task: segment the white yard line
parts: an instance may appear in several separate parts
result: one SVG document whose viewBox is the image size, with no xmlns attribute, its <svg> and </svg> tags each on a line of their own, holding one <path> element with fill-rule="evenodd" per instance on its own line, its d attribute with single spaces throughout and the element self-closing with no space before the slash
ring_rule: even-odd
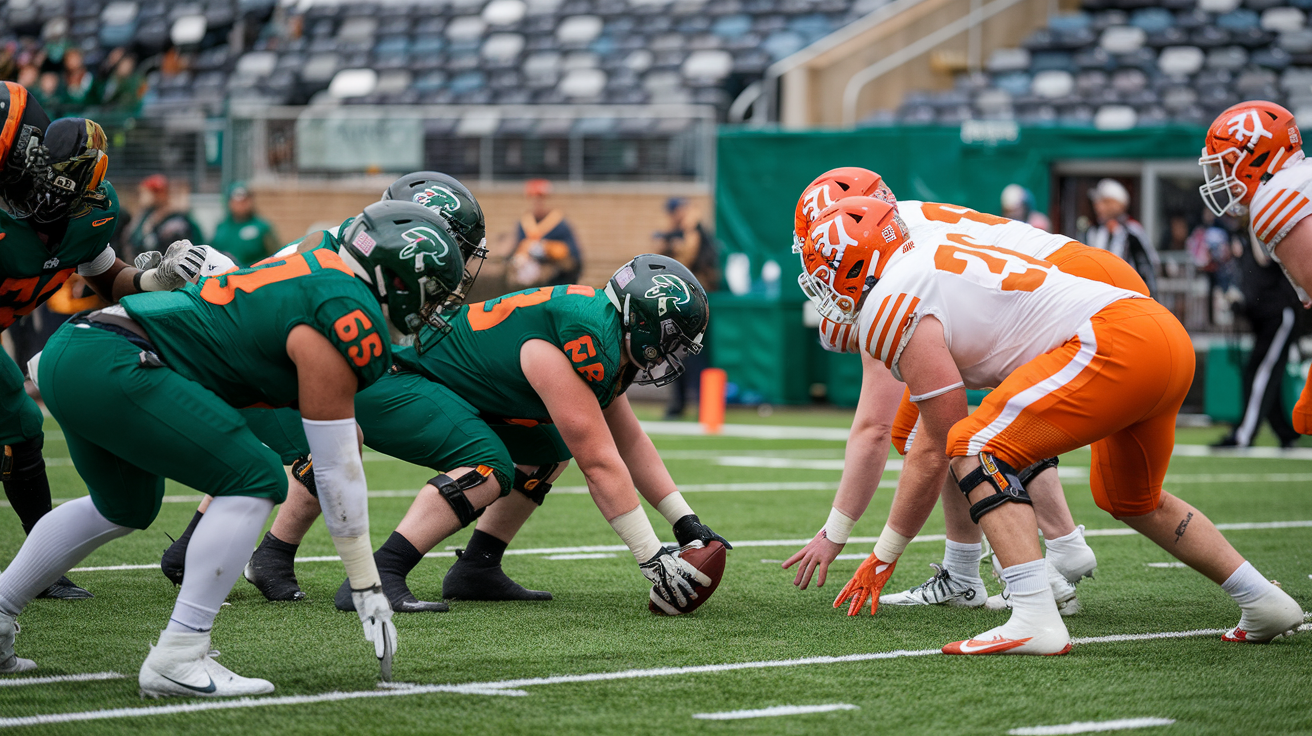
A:
<svg viewBox="0 0 1312 736">
<path fill-rule="evenodd" d="M 1010 736 L 1056 736 L 1068 734 L 1076 734 L 1136 729 L 1171 725 L 1175 723 L 1175 719 L 1147 717 L 1149 718 L 1133 718 L 1096 722 L 1078 722 L 1060 725 L 1025 727 L 1012 729 L 1007 732 Z"/>
<path fill-rule="evenodd" d="M 333 692 L 316 695 L 287 696 L 192 703 L 186 704 L 38 715 L 13 718 L 0 718 L 0 728 L 53 724 L 70 722 L 179 714 L 200 711 L 308 704 L 364 698 L 396 697 L 441 692 L 462 694 L 523 696 L 529 694 L 522 688 L 549 685 L 587 683 L 707 674 L 736 671 L 838 664 L 939 655 L 940 649 L 923 649 L 778 660 L 629 670 L 515 679 L 450 685 L 420 685 L 354 692 Z M 1226 629 L 1200 629 L 1189 631 L 1118 635 L 1072 639 L 1075 645 L 1197 637 L 1222 634 Z M 1303 624 L 1299 631 L 1312 630 L 1312 624 Z"/>
<path fill-rule="evenodd" d="M 702 720 L 735 720 L 768 717 L 776 717 L 851 710 L 859 710 L 859 706 L 843 703 L 817 705 L 788 705 L 776 706 L 760 709 L 694 714 L 691 718 Z"/>
<path fill-rule="evenodd" d="M 51 684 L 55 683 L 95 681 L 118 679 L 124 679 L 126 675 L 111 671 L 95 673 L 79 674 L 7 679 L 0 679 L 0 687 L 10 687 Z"/>
</svg>

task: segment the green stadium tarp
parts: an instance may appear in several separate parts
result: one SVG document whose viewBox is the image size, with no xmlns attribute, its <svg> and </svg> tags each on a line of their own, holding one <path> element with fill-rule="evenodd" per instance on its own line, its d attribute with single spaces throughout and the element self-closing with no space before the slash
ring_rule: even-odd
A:
<svg viewBox="0 0 1312 736">
<path fill-rule="evenodd" d="M 784 271 L 778 305 L 768 309 L 763 297 L 753 296 L 738 309 L 728 294 L 716 295 L 712 336 L 715 363 L 728 371 L 730 381 L 772 403 L 802 403 L 813 397 L 812 384 L 827 384 L 829 400 L 844 404 L 855 404 L 860 372 L 855 356 L 813 355 L 820 349 L 813 335 L 798 344 L 802 296 L 794 283 L 800 266 L 790 250 L 796 201 L 804 186 L 825 170 L 841 166 L 861 166 L 878 171 L 899 197 L 964 205 L 987 212 L 997 212 L 1001 189 L 1016 182 L 1030 189 L 1038 202 L 1048 202 L 1053 162 L 1080 159 L 1177 159 L 1198 157 L 1206 130 L 1189 126 L 1154 127 L 1112 132 L 1081 128 L 1020 128 L 1014 140 L 966 143 L 959 128 L 929 126 L 868 128 L 851 131 L 785 131 L 722 127 L 718 135 L 715 197 L 717 234 L 724 254 L 745 253 L 750 259 L 754 276 L 766 261 L 775 260 Z M 759 343 L 766 332 L 772 336 L 767 343 Z M 770 320 L 773 324 L 745 324 Z"/>
</svg>

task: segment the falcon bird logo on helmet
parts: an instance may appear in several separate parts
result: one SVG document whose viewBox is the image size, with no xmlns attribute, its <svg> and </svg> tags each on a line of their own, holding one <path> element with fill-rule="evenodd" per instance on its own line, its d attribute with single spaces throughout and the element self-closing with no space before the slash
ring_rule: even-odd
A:
<svg viewBox="0 0 1312 736">
<path fill-rule="evenodd" d="M 1259 186 L 1284 167 L 1304 157 L 1294 116 L 1282 106 L 1267 101 L 1251 101 L 1238 104 L 1221 113 L 1210 126 L 1199 163 L 1204 169 L 1206 182 L 1198 189 L 1206 205 L 1217 217 L 1227 213 L 1244 215 Z"/>
<path fill-rule="evenodd" d="M 460 208 L 460 202 L 449 189 L 442 187 L 430 187 L 414 195 L 413 201 L 424 206 L 441 209 L 447 212 L 457 212 Z"/>
<path fill-rule="evenodd" d="M 403 259 L 417 256 L 415 269 L 418 274 L 424 270 L 422 258 L 430 258 L 439 266 L 446 265 L 445 259 L 450 254 L 450 247 L 447 242 L 450 236 L 445 241 L 432 228 L 420 226 L 406 231 L 401 235 L 409 245 L 401 250 L 401 255 Z M 420 251 L 420 244 L 431 244 L 433 248 L 441 248 L 440 252 Z"/>
<path fill-rule="evenodd" d="M 625 350 L 639 372 L 633 381 L 640 384 L 669 385 L 685 371 L 683 360 L 687 355 L 700 353 L 709 315 L 709 304 L 704 290 L 690 271 L 676 260 L 665 256 L 649 254 L 638 256 L 618 270 L 605 287 L 605 294 L 621 316 Z"/>
<path fill-rule="evenodd" d="M 485 219 L 480 206 L 470 190 L 453 177 L 436 171 L 421 171 L 404 175 L 389 186 L 382 196 L 383 201 L 408 201 L 427 207 L 438 213 L 446 223 L 462 254 L 466 266 L 459 292 L 462 296 L 468 294 L 479 274 L 487 253 Z"/>
<path fill-rule="evenodd" d="M 644 296 L 650 299 L 657 299 L 659 315 L 665 315 L 670 301 L 676 306 L 687 304 L 691 301 L 691 291 L 686 282 L 676 276 L 668 274 L 659 274 L 652 278 L 653 286 L 646 291 Z"/>
</svg>

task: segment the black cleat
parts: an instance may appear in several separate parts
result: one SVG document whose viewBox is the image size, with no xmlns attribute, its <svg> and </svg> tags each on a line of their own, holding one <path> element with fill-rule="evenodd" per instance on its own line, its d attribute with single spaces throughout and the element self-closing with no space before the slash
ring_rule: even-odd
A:
<svg viewBox="0 0 1312 736">
<path fill-rule="evenodd" d="M 550 601 L 553 597 L 550 592 L 527 589 L 509 578 L 504 572 L 500 564 L 480 565 L 462 550 L 457 549 L 456 554 L 458 559 L 447 572 L 443 582 L 443 597 L 450 600 L 483 601 Z"/>
<path fill-rule="evenodd" d="M 447 612 L 450 607 L 443 601 L 419 601 L 409 589 L 403 576 L 387 571 L 379 570 L 383 592 L 388 598 L 394 612 L 402 613 Z M 335 596 L 335 606 L 342 611 L 355 611 L 349 580 L 343 582 Z"/>
<path fill-rule="evenodd" d="M 257 588 L 270 601 L 300 601 L 305 599 L 306 595 L 300 588 L 294 572 L 294 557 L 298 545 L 292 545 L 277 539 L 270 533 L 266 533 L 265 537 L 250 559 L 243 572 L 245 579 Z"/>
<path fill-rule="evenodd" d="M 36 597 L 38 598 L 64 600 L 77 600 L 90 599 L 94 597 L 92 593 L 78 586 L 65 576 L 61 576 L 57 581 Z"/>
</svg>

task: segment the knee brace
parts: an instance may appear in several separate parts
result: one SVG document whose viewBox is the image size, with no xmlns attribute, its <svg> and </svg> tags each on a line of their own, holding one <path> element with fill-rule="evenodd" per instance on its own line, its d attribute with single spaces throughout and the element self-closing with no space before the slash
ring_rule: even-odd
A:
<svg viewBox="0 0 1312 736">
<path fill-rule="evenodd" d="M 493 472 L 490 467 L 481 465 L 458 478 L 454 478 L 444 473 L 431 479 L 427 482 L 436 487 L 441 495 L 450 505 L 460 523 L 462 528 L 468 525 L 482 515 L 484 509 L 475 509 L 464 493 L 486 482 Z"/>
<path fill-rule="evenodd" d="M 1015 469 L 1005 462 L 989 453 L 981 452 L 979 456 L 981 465 L 965 477 L 957 480 L 960 489 L 968 500 L 970 492 L 982 483 L 987 482 L 994 488 L 995 493 L 971 505 L 970 514 L 972 522 L 978 524 L 981 517 L 1006 502 L 1033 504 Z"/>
<path fill-rule="evenodd" d="M 513 489 L 520 492 L 541 507 L 545 499 L 545 496 L 553 485 L 546 480 L 554 474 L 559 467 L 561 463 L 550 463 L 539 466 L 532 474 L 525 473 L 516 466 Z"/>
<path fill-rule="evenodd" d="M 296 459 L 291 466 L 291 473 L 293 477 L 305 487 L 310 494 L 316 498 L 318 497 L 313 470 L 312 458 L 309 456 L 303 456 Z"/>
<path fill-rule="evenodd" d="M 0 461 L 0 481 L 7 482 L 16 480 L 20 481 L 29 479 L 44 472 L 45 466 L 42 451 L 44 442 L 42 435 L 13 445 L 5 445 L 3 457 Z"/>
<path fill-rule="evenodd" d="M 1050 468 L 1056 468 L 1059 463 L 1059 457 L 1051 457 L 1039 461 L 1021 470 L 1018 476 L 1022 486 L 1028 486 L 1033 479 L 1046 470 Z"/>
</svg>

